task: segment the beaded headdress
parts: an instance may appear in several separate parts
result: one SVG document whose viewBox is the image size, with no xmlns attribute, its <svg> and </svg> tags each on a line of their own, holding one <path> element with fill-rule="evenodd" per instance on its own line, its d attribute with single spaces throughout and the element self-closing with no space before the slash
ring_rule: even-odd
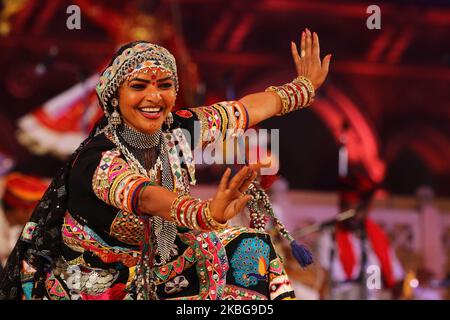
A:
<svg viewBox="0 0 450 320">
<path fill-rule="evenodd" d="M 114 60 L 111 65 L 101 74 L 96 90 L 106 114 L 108 115 L 107 105 L 112 98 L 123 81 L 136 72 L 142 72 L 150 68 L 155 68 L 169 73 L 175 83 L 176 92 L 178 89 L 178 82 L 176 62 L 174 56 L 166 49 L 158 45 L 144 42 L 140 42 L 132 47 L 126 49 L 118 56 Z"/>
</svg>

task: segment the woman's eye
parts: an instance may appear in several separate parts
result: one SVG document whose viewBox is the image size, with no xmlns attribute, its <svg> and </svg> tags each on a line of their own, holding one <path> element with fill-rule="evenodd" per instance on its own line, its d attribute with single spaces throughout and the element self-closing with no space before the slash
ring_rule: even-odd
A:
<svg viewBox="0 0 450 320">
<path fill-rule="evenodd" d="M 167 83 L 163 83 L 159 85 L 159 87 L 165 89 L 170 88 L 172 87 L 172 83 L 168 82 Z"/>
<path fill-rule="evenodd" d="M 132 84 L 130 87 L 134 89 L 139 89 L 137 90 L 141 89 L 144 89 L 145 87 L 145 85 L 141 84 Z"/>
</svg>

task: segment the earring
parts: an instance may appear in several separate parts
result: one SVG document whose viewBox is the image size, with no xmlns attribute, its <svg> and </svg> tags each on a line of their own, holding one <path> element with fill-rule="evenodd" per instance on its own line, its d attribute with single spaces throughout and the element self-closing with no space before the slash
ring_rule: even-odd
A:
<svg viewBox="0 0 450 320">
<path fill-rule="evenodd" d="M 168 127 L 169 130 L 174 121 L 173 116 L 171 112 L 169 112 L 165 120 L 165 123 Z"/>
<path fill-rule="evenodd" d="M 114 111 L 113 112 L 110 116 L 110 123 L 114 126 L 120 125 L 121 123 L 121 118 L 119 113 L 117 109 L 118 105 L 118 100 L 115 98 L 114 97 L 111 101 L 111 105 L 114 107 Z"/>
</svg>

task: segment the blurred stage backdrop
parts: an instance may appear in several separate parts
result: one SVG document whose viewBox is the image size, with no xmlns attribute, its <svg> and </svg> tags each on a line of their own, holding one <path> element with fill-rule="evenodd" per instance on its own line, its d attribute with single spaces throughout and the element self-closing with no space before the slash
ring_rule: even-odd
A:
<svg viewBox="0 0 450 320">
<path fill-rule="evenodd" d="M 270 119 L 259 127 L 280 129 L 279 175 L 271 190 L 280 213 L 290 229 L 299 231 L 302 227 L 332 218 L 338 213 L 339 191 L 339 149 L 351 168 L 356 166 L 381 187 L 376 193 L 371 215 L 387 233 L 407 276 L 414 280 L 406 283 L 415 289 L 420 274 L 425 274 L 430 288 L 440 297 L 446 298 L 450 267 L 450 1 L 397 1 L 205 0 L 148 0 L 137 1 L 101 0 L 1 0 L 0 8 L 0 176 L 13 171 L 50 178 L 86 135 L 102 113 L 98 107 L 94 89 L 98 73 L 108 61 L 117 46 L 132 40 L 143 39 L 166 46 L 177 58 L 181 87 L 177 107 L 197 106 L 227 99 L 237 99 L 247 94 L 287 82 L 296 75 L 290 54 L 290 41 L 298 41 L 305 26 L 320 36 L 322 56 L 333 53 L 329 78 L 320 90 L 314 107 L 285 117 Z M 290 271 L 294 279 L 303 285 L 303 297 L 318 299 L 322 277 L 319 271 L 304 275 L 293 266 Z M 199 170 L 201 186 L 194 191 L 203 197 L 212 193 L 214 184 L 223 171 L 219 166 Z M 376 3 L 381 9 L 381 29 L 369 30 L 366 25 L 367 7 Z M 80 29 L 69 30 L 67 8 L 74 4 L 80 9 L 81 19 Z M 314 247 L 319 232 L 302 238 Z M 405 293 L 404 298 L 415 296 Z"/>
</svg>

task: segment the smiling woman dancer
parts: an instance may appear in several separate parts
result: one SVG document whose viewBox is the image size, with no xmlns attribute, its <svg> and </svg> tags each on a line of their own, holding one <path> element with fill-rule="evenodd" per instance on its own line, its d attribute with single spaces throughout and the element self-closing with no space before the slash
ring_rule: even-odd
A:
<svg viewBox="0 0 450 320">
<path fill-rule="evenodd" d="M 226 222 L 237 214 L 253 197 L 246 192 L 257 173 L 250 166 L 243 167 L 231 180 L 229 168 L 225 171 L 214 197 L 206 202 L 189 196 L 189 184 L 195 184 L 195 167 L 191 157 L 194 147 L 204 147 L 230 131 L 244 130 L 272 116 L 283 115 L 311 104 L 316 90 L 327 76 L 331 55 L 326 56 L 321 62 L 318 36 L 307 29 L 302 33 L 300 55 L 295 43 L 290 44 L 298 76 L 291 82 L 278 87 L 270 87 L 264 92 L 248 95 L 237 101 L 226 101 L 210 106 L 179 110 L 172 114 L 178 88 L 177 70 L 174 58 L 165 48 L 141 40 L 121 47 L 101 76 L 97 86 L 98 97 L 106 115 L 60 171 L 34 211 L 10 257 L 0 284 L 0 299 L 284 299 L 295 298 L 292 289 L 268 233 L 245 227 L 228 227 Z M 194 121 L 200 121 L 202 138 L 199 143 L 186 137 L 181 128 L 193 133 Z"/>
</svg>

